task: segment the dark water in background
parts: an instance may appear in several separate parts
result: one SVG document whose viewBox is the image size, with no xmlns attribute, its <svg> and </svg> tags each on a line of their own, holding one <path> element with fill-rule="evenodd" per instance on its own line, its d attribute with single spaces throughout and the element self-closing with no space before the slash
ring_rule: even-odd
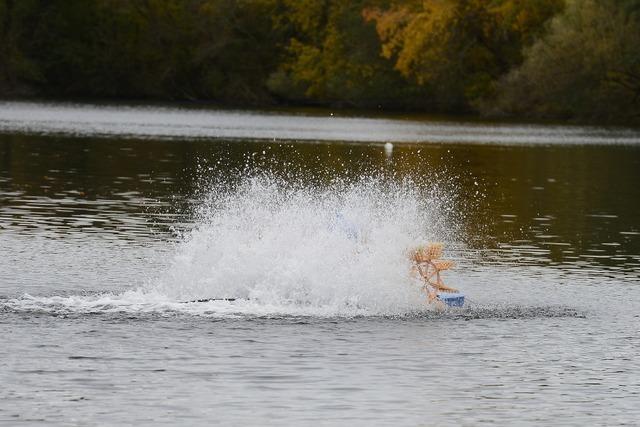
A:
<svg viewBox="0 0 640 427">
<path fill-rule="evenodd" d="M 379 172 L 429 180 L 434 170 L 455 189 L 455 198 L 465 212 L 466 241 L 477 249 L 501 249 L 500 256 L 543 265 L 590 266 L 609 271 L 640 273 L 640 146 L 525 146 L 426 144 L 396 145 L 391 162 L 378 145 L 323 143 L 319 144 L 228 141 L 169 141 L 21 135 L 0 135 L 2 206 L 2 228 L 16 235 L 35 235 L 52 237 L 97 234 L 103 238 L 142 241 L 161 238 L 169 226 L 192 220 L 191 207 L 212 176 L 235 177 L 246 169 L 267 170 L 284 177 L 294 175 L 299 180 L 327 182 L 336 176 L 352 177 Z"/>
<path fill-rule="evenodd" d="M 77 108 L 31 104 L 3 104 L 0 114 L 0 253 L 0 422 L 72 425 L 159 424 L 338 424 L 442 425 L 515 424 L 569 424 L 631 425 L 640 420 L 640 334 L 640 136 L 632 131 L 577 128 L 350 119 L 159 109 Z M 389 283 L 403 267 L 392 255 L 417 235 L 412 225 L 418 217 L 436 225 L 432 234 L 445 240 L 459 266 L 446 277 L 468 295 L 468 308 L 444 313 L 416 308 L 409 292 L 390 305 Z M 389 259 L 371 264 L 356 256 L 346 273 L 332 253 L 355 254 L 339 235 L 307 236 L 309 244 L 291 251 L 299 234 L 321 222 L 324 209 L 359 207 L 372 260 Z M 181 303 L 184 299 L 206 298 L 220 290 L 252 297 L 251 303 Z M 215 215 L 220 206 L 206 206 L 212 190 L 230 187 L 230 215 Z M 335 179 L 356 183 L 346 201 L 324 204 L 336 191 Z M 390 182 L 397 184 L 402 197 L 388 199 L 379 188 Z M 257 180 L 257 189 L 237 190 L 247 177 L 269 175 Z M 251 222 L 259 222 L 266 204 L 268 220 L 254 231 Z M 383 142 L 394 141 L 393 157 L 385 156 Z M 298 289 L 299 283 L 315 283 L 314 289 Z M 409 185 L 426 191 L 414 195 Z"/>
</svg>

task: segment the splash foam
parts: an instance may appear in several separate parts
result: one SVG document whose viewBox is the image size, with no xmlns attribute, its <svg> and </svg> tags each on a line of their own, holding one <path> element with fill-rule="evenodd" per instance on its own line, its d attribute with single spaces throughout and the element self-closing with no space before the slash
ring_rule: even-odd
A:
<svg viewBox="0 0 640 427">
<path fill-rule="evenodd" d="M 262 175 L 245 179 L 233 191 L 214 189 L 198 210 L 198 225 L 186 235 L 178 246 L 168 269 L 148 289 L 181 301 L 189 301 L 207 298 L 236 298 L 250 301 L 255 305 L 277 307 L 305 307 L 314 312 L 320 311 L 335 314 L 363 312 L 374 314 L 393 314 L 419 310 L 424 307 L 424 298 L 420 291 L 420 285 L 409 277 L 410 263 L 406 253 L 410 247 L 432 240 L 450 241 L 455 237 L 448 220 L 454 212 L 454 204 L 432 188 L 428 191 L 412 181 L 386 182 L 381 178 L 361 179 L 354 183 L 336 183 L 323 187 L 296 186 L 272 177 Z"/>
<path fill-rule="evenodd" d="M 416 245 L 435 240 L 452 243 L 456 241 L 455 206 L 449 193 L 434 186 L 428 187 L 407 179 L 398 181 L 380 176 L 322 185 L 295 184 L 268 174 L 253 174 L 233 184 L 214 185 L 196 208 L 194 227 L 183 235 L 166 261 L 166 268 L 141 288 L 119 294 L 43 298 L 27 296 L 2 305 L 17 309 L 89 313 L 104 312 L 177 312 L 207 315 L 305 315 L 316 316 L 401 315 L 425 310 L 425 298 L 421 291 L 421 284 L 409 274 L 411 266 L 407 251 Z M 236 301 L 196 301 L 208 299 L 232 298 Z"/>
</svg>

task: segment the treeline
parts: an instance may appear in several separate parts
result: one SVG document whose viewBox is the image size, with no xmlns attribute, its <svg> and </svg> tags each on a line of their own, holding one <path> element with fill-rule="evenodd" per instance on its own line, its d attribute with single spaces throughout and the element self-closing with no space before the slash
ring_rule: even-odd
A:
<svg viewBox="0 0 640 427">
<path fill-rule="evenodd" d="M 0 97 L 25 96 L 198 100 L 237 105 L 306 104 L 459 113 L 640 123 L 640 0 L 0 0 Z"/>
</svg>

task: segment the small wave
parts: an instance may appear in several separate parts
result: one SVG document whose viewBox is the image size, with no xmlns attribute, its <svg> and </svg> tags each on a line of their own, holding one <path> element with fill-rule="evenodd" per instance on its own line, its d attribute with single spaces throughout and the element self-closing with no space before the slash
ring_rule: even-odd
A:
<svg viewBox="0 0 640 427">
<path fill-rule="evenodd" d="M 420 317 L 430 317 L 451 319 L 468 320 L 493 319 L 522 319 L 545 318 L 560 318 L 571 317 L 584 318 L 588 315 L 583 311 L 572 307 L 551 305 L 547 306 L 497 305 L 469 305 L 462 309 L 451 309 L 440 312 L 425 312 Z"/>
<path fill-rule="evenodd" d="M 439 309 L 423 304 L 412 311 L 401 313 L 390 313 L 374 312 L 356 304 L 341 307 L 329 306 L 312 306 L 291 301 L 275 305 L 244 299 L 230 300 L 226 299 L 202 301 L 172 301 L 160 294 L 151 294 L 138 291 L 131 291 L 120 294 L 99 294 L 88 296 L 75 295 L 69 296 L 36 297 L 27 294 L 17 298 L 0 299 L 0 312 L 9 313 L 49 315 L 59 317 L 103 316 L 116 318 L 139 319 L 146 319 L 150 317 L 167 317 L 186 316 L 211 319 L 238 319 L 273 318 L 293 320 L 303 318 L 327 319 L 370 318 L 402 319 L 407 320 L 461 320 L 465 321 L 487 319 L 575 318 L 585 318 L 587 314 L 583 311 L 567 306 L 533 306 L 485 305 L 469 304 L 463 308 L 453 308 Z"/>
<path fill-rule="evenodd" d="M 26 294 L 21 297 L 0 300 L 0 309 L 5 312 L 50 314 L 58 316 L 67 315 L 117 315 L 124 314 L 137 316 L 152 315 L 168 316 L 181 315 L 218 318 L 288 316 L 297 317 L 356 317 L 386 314 L 379 312 L 373 312 L 354 301 L 341 306 L 329 305 L 315 305 L 301 301 L 282 301 L 278 304 L 248 299 L 223 299 L 192 301 L 177 301 L 157 293 L 150 293 L 138 290 L 115 294 L 106 293 L 87 296 L 83 295 L 41 297 Z M 398 313 L 385 313 L 391 315 Z"/>
</svg>

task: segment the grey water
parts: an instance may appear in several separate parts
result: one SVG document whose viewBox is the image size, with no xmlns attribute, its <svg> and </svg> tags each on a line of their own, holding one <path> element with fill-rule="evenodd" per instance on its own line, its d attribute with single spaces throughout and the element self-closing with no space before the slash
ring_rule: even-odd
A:
<svg viewBox="0 0 640 427">
<path fill-rule="evenodd" d="M 0 424 L 11 425 L 522 425 L 637 425 L 640 415 L 640 134 L 637 130 L 574 126 L 485 123 L 410 117 L 341 117 L 329 111 L 244 112 L 170 107 L 3 102 L 0 109 Z M 441 311 L 428 307 L 409 275 L 408 249 L 431 239 L 445 242 L 445 255 L 457 264 L 444 278 L 467 295 L 465 308 Z M 349 219 L 359 232 L 356 240 L 335 225 L 337 213 Z M 196 302 L 214 296 L 238 300 Z M 385 142 L 393 143 L 392 155 L 385 154 Z"/>
</svg>

